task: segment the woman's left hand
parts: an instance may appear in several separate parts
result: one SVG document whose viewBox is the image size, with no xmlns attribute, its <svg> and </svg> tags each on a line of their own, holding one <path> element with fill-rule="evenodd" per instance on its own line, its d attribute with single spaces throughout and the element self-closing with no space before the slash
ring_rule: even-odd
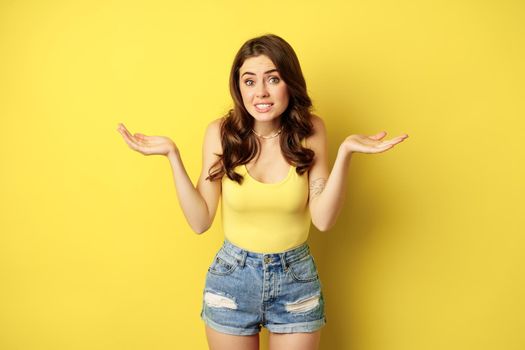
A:
<svg viewBox="0 0 525 350">
<path fill-rule="evenodd" d="M 343 142 L 340 147 L 349 153 L 357 152 L 364 153 L 380 153 L 385 151 L 391 148 L 402 141 L 409 136 L 406 134 L 404 134 L 389 140 L 380 140 L 385 137 L 387 133 L 383 131 L 377 134 L 369 136 L 363 135 L 351 135 L 346 138 Z"/>
</svg>

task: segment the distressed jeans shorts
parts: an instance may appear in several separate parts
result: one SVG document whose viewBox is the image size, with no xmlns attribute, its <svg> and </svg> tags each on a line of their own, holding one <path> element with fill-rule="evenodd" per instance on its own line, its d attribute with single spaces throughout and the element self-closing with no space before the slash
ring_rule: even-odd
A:
<svg viewBox="0 0 525 350">
<path fill-rule="evenodd" d="M 215 256 L 207 272 L 203 297 L 201 317 L 208 326 L 220 332 L 236 335 L 251 335 L 260 332 L 262 326 L 272 332 L 277 333 L 312 332 L 324 326 L 326 321 L 321 283 L 315 262 L 306 242 L 296 248 L 280 253 L 265 254 L 247 251 L 225 239 L 223 244 Z"/>
</svg>

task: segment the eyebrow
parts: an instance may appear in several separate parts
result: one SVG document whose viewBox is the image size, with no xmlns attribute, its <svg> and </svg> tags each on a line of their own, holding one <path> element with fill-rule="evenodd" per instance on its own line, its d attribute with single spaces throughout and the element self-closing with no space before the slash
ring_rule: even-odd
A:
<svg viewBox="0 0 525 350">
<path fill-rule="evenodd" d="M 273 72 L 278 71 L 278 69 L 273 69 L 269 70 L 263 73 L 266 74 Z M 255 75 L 255 73 L 249 72 L 245 72 L 241 75 L 241 79 L 245 74 Z"/>
</svg>

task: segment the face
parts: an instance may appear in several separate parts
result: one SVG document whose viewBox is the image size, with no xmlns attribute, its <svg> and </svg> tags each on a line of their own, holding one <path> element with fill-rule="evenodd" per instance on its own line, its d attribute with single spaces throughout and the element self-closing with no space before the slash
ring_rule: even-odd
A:
<svg viewBox="0 0 525 350">
<path fill-rule="evenodd" d="M 256 120 L 263 121 L 268 121 L 278 118 L 286 110 L 289 100 L 288 90 L 286 85 L 270 58 L 264 55 L 247 58 L 244 62 L 239 71 L 239 85 L 243 103 L 246 109 Z"/>
</svg>

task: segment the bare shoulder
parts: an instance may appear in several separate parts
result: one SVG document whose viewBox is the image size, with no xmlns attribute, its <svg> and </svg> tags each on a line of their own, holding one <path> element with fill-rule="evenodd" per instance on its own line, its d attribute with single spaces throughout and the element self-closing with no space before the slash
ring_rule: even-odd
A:
<svg viewBox="0 0 525 350">
<path fill-rule="evenodd" d="M 326 139 L 326 129 L 324 121 L 321 117 L 312 113 L 311 116 L 312 116 L 311 120 L 313 125 L 313 134 L 308 137 L 306 142 L 309 148 L 318 148 L 320 143 L 323 144 Z"/>
<path fill-rule="evenodd" d="M 207 147 L 215 153 L 222 153 L 222 147 L 220 129 L 223 118 L 218 118 L 213 120 L 207 125 L 205 134 L 205 138 L 204 142 Z"/>
<path fill-rule="evenodd" d="M 314 131 L 323 131 L 325 127 L 325 125 L 324 121 L 320 116 L 313 114 L 312 115 L 312 123 L 314 127 Z"/>
<path fill-rule="evenodd" d="M 215 134 L 220 132 L 220 129 L 223 118 L 217 118 L 213 120 L 207 125 L 207 130 Z"/>
</svg>

